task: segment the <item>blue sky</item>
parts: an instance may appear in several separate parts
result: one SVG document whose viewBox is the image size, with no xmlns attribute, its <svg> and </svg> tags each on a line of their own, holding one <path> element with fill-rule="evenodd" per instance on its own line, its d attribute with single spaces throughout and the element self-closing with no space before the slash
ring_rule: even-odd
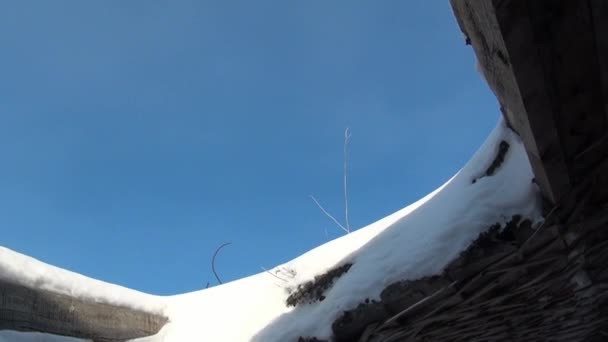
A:
<svg viewBox="0 0 608 342">
<path fill-rule="evenodd" d="M 209 261 L 216 247 L 226 241 L 233 242 L 218 256 L 217 269 L 225 282 L 271 268 L 343 233 L 308 198 L 314 194 L 328 210 L 342 219 L 342 140 L 345 127 L 352 131 L 349 158 L 350 222 L 357 229 L 407 205 L 439 186 L 462 167 L 498 120 L 496 101 L 476 71 L 472 50 L 465 45 L 447 0 L 375 1 L 122 1 L 56 1 L 13 1 L 0 11 L 0 218 L 0 244 L 66 269 L 151 293 L 171 294 L 200 289 L 214 280 Z"/>
</svg>

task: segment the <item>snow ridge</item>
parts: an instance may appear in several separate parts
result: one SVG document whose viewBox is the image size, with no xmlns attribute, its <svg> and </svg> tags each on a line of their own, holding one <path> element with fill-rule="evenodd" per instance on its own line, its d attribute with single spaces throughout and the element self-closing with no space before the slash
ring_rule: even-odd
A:
<svg viewBox="0 0 608 342">
<path fill-rule="evenodd" d="M 42 263 L 4 248 L 0 248 L 0 277 L 14 280 L 26 285 L 39 287 L 63 293 L 117 303 L 168 315 L 170 321 L 158 335 L 139 340 L 149 342 L 219 341 L 234 342 L 248 341 L 271 342 L 297 341 L 299 336 L 315 336 L 324 340 L 331 337 L 331 324 L 342 312 L 353 308 L 364 299 L 378 299 L 381 292 L 386 286 L 399 280 L 414 279 L 440 273 L 449 262 L 454 259 L 481 233 L 497 222 L 504 224 L 516 213 L 536 222 L 541 219 L 538 189 L 532 181 L 533 175 L 522 142 L 501 120 L 482 146 L 457 174 L 436 190 L 413 204 L 361 229 L 322 245 L 290 261 L 265 272 L 201 291 L 166 297 L 153 296 L 95 280 Z M 330 270 L 344 264 L 353 264 L 347 271 L 332 279 L 332 285 L 323 289 L 323 300 L 296 304 L 295 308 L 287 305 L 286 301 L 292 291 Z M 15 341 L 15 333 L 0 332 L 0 342 Z M 22 342 L 39 341 L 33 337 Z M 57 339 L 56 342 L 74 341 L 66 339 Z M 498 153 L 503 161 L 496 163 Z"/>
</svg>

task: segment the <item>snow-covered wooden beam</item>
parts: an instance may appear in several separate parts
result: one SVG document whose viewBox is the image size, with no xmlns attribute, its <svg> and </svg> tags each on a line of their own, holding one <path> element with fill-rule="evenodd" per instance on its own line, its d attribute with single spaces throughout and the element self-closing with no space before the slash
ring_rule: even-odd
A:
<svg viewBox="0 0 608 342">
<path fill-rule="evenodd" d="M 0 330 L 33 331 L 93 340 L 97 342 L 117 342 L 155 334 L 167 323 L 167 318 L 157 315 L 122 307 L 101 303 L 92 302 L 44 290 L 34 289 L 8 282 L 0 279 Z"/>
<path fill-rule="evenodd" d="M 519 133 L 523 140 L 538 183 L 546 199 L 553 204 L 557 203 L 573 188 L 589 178 L 589 174 L 601 175 L 593 182 L 597 203 L 608 198 L 608 173 L 605 163 L 608 153 L 608 2 L 604 0 L 575 1 L 571 0 L 450 0 L 459 25 L 476 54 L 480 70 L 499 101 L 503 114 L 513 129 Z"/>
</svg>

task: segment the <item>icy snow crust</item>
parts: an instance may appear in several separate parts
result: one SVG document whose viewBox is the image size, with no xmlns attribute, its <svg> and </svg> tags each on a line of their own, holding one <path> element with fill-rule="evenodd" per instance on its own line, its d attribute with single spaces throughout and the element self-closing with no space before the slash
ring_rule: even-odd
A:
<svg viewBox="0 0 608 342">
<path fill-rule="evenodd" d="M 228 342 L 255 341 L 261 342 L 296 341 L 301 336 L 315 336 L 323 339 L 331 337 L 331 323 L 345 310 L 352 309 L 365 298 L 377 299 L 385 286 L 402 279 L 414 279 L 438 273 L 476 238 L 478 234 L 497 222 L 506 223 L 512 215 L 519 214 L 534 220 L 541 220 L 537 189 L 532 181 L 533 176 L 523 145 L 517 136 L 507 128 L 501 119 L 486 141 L 462 170 L 438 189 L 411 205 L 368 226 L 320 246 L 287 263 L 278 266 L 265 272 L 219 286 L 195 292 L 167 297 L 152 296 L 94 280 L 44 264 L 6 249 L 0 249 L 0 277 L 7 277 L 24 284 L 79 296 L 100 299 L 163 313 L 171 320 L 157 335 L 139 340 L 146 342 L 224 341 Z M 292 308 L 286 306 L 285 302 L 290 290 L 324 272 L 347 262 L 354 263 L 349 271 L 341 276 L 325 294 L 325 300 Z M 503 164 L 493 176 L 483 177 L 484 173 L 493 160 L 503 139 L 511 145 Z M 17 334 L 10 332 L 0 332 L 0 341 L 41 341 L 32 334 Z M 59 338 L 55 342 L 66 342 L 75 340 Z"/>
</svg>

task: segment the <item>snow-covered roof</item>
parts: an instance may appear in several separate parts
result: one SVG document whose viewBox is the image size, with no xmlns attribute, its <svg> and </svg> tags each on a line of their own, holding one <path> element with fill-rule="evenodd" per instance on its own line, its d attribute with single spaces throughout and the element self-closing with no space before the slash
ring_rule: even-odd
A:
<svg viewBox="0 0 608 342">
<path fill-rule="evenodd" d="M 345 311 L 352 309 L 364 300 L 378 300 L 383 289 L 394 282 L 406 279 L 417 279 L 439 273 L 477 238 L 479 234 L 495 223 L 505 223 L 514 215 L 521 215 L 533 220 L 541 220 L 537 186 L 532 182 L 533 176 L 523 145 L 517 136 L 500 119 L 495 129 L 471 159 L 457 174 L 436 190 L 418 201 L 376 222 L 320 246 L 290 261 L 258 274 L 218 286 L 190 293 L 166 297 L 150 295 L 103 282 L 51 266 L 5 248 L 0 248 L 0 277 L 32 288 L 41 288 L 76 297 L 123 305 L 166 315 L 170 321 L 157 335 L 141 339 L 148 342 L 219 341 L 233 342 L 246 341 L 297 341 L 300 336 L 313 336 L 326 340 L 332 336 L 331 323 Z M 349 265 L 346 271 L 331 277 L 318 298 L 288 306 L 287 299 L 320 276 L 343 265 Z M 0 341 L 40 341 L 40 335 L 1 331 Z M 495 161 L 503 141 L 510 147 L 492 173 L 487 172 Z M 66 338 L 56 338 L 57 342 L 73 341 Z"/>
</svg>

